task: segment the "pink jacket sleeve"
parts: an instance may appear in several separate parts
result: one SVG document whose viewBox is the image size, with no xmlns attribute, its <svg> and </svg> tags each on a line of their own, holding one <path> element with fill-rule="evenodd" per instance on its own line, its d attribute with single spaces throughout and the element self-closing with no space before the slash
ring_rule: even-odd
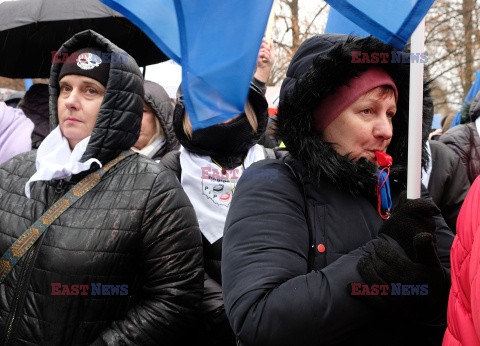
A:
<svg viewBox="0 0 480 346">
<path fill-rule="evenodd" d="M 21 153 L 31 150 L 31 135 L 34 128 L 33 122 L 25 116 L 22 110 L 7 106 L 4 102 L 0 102 L 0 164 Z"/>
</svg>

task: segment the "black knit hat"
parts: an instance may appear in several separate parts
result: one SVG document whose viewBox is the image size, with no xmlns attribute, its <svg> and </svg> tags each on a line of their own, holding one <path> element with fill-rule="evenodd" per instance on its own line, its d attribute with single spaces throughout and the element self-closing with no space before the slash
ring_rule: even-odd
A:
<svg viewBox="0 0 480 346">
<path fill-rule="evenodd" d="M 101 58 L 103 54 L 94 48 L 83 48 L 71 54 L 69 58 L 63 65 L 59 74 L 59 81 L 66 75 L 72 75 L 70 74 L 80 75 L 92 78 L 98 81 L 104 86 L 106 86 L 109 78 L 110 62 L 103 62 Z"/>
</svg>

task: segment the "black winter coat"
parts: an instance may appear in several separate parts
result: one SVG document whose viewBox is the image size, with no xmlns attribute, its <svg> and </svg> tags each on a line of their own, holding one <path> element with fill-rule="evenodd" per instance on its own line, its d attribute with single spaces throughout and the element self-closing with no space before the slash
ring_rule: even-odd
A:
<svg viewBox="0 0 480 346">
<path fill-rule="evenodd" d="M 203 277 L 201 238 L 193 208 L 175 176 L 148 158 L 135 154 L 120 162 L 105 174 L 97 185 L 57 218 L 36 243 L 18 263 L 0 287 L 0 333 L 2 345 L 137 345 L 181 344 L 196 316 L 196 309 L 202 297 Z M 104 164 L 135 143 L 140 129 L 143 82 L 139 68 L 130 56 L 127 62 L 112 63 L 105 96 L 89 143 L 81 162 L 95 156 Z M 61 180 L 39 181 L 31 184 L 31 199 L 25 197 L 25 184 L 35 171 L 36 150 L 18 156 L 0 166 L 0 253 L 4 253 L 20 235 L 74 184 L 89 172 L 72 176 L 70 181 Z M 90 30 L 76 35 L 61 47 L 61 51 L 69 53 L 87 44 L 108 52 L 125 53 L 107 40 Z M 61 65 L 53 64 L 50 88 L 51 121 L 54 128 L 58 125 L 57 113 L 58 75 Z M 120 285 L 122 294 L 93 294 L 100 285 Z M 82 291 L 85 295 L 79 292 L 80 285 L 88 285 Z"/>
<path fill-rule="evenodd" d="M 345 345 L 434 345 L 442 340 L 444 328 L 425 325 L 418 325 L 406 320 L 387 319 L 347 292 L 347 285 L 352 282 L 363 282 L 356 268 L 358 260 L 372 250 L 374 244 L 379 241 L 378 231 L 383 221 L 368 198 L 351 196 L 348 192 L 340 191 L 327 181 L 317 188 L 312 183 L 305 171 L 298 162 L 286 160 L 301 178 L 297 179 L 287 165 L 280 160 L 265 160 L 254 164 L 246 171 L 251 179 L 241 179 L 237 186 L 225 227 L 222 261 L 222 271 L 225 308 L 231 324 L 239 339 L 246 345 Z M 454 238 L 440 215 L 436 219 L 437 227 L 438 253 L 444 268 L 450 268 L 449 251 Z M 403 186 L 392 186 L 392 196 L 395 202 Z M 400 253 L 405 253 L 394 240 L 382 235 Z"/>
</svg>

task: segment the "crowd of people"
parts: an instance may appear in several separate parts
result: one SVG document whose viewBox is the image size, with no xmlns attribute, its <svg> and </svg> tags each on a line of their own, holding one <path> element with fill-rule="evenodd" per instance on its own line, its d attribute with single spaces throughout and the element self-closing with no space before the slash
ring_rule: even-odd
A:
<svg viewBox="0 0 480 346">
<path fill-rule="evenodd" d="M 57 52 L 78 58 L 52 64 L 49 85 L 33 85 L 14 107 L 0 102 L 0 339 L 3 345 L 351 345 L 480 345 L 480 131 L 480 94 L 468 107 L 464 122 L 429 140 L 434 110 L 429 84 L 424 82 L 421 198 L 406 198 L 408 143 L 409 63 L 352 63 L 352 52 L 387 53 L 394 49 L 377 39 L 335 34 L 318 35 L 305 40 L 292 58 L 281 88 L 277 116 L 269 118 L 265 89 L 275 58 L 274 44 L 264 39 L 261 45 L 244 112 L 225 122 L 193 131 L 180 86 L 174 103 L 160 84 L 144 80 L 136 61 L 118 46 L 90 29 L 70 37 Z M 121 61 L 102 61 L 97 52 L 127 56 Z"/>
</svg>

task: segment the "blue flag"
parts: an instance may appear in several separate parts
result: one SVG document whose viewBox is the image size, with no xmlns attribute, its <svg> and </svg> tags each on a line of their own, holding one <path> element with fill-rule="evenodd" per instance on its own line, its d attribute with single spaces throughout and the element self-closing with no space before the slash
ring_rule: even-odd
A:
<svg viewBox="0 0 480 346">
<path fill-rule="evenodd" d="M 366 31 L 345 17 L 337 11 L 332 7 L 331 7 L 329 11 L 326 27 L 324 32 L 327 33 L 345 34 L 350 35 L 354 35 L 360 37 L 366 37 L 371 35 Z"/>
<path fill-rule="evenodd" d="M 480 90 L 480 70 L 475 72 L 475 81 L 471 88 L 467 94 L 461 108 L 462 109 L 465 105 L 467 103 L 473 100 L 477 94 Z M 451 128 L 452 127 L 461 124 L 461 110 L 455 115 L 453 122 L 452 120 Z"/>
<path fill-rule="evenodd" d="M 174 0 L 100 0 L 122 14 L 145 32 L 156 45 L 171 59 L 182 65 L 182 92 L 187 111 L 194 130 L 210 126 L 232 118 L 243 112 L 260 47 L 272 6 L 273 0 L 252 1 L 238 0 L 200 0 L 196 1 Z"/>
<path fill-rule="evenodd" d="M 343 27 L 337 23 L 331 23 L 329 30 L 337 30 L 335 33 L 355 34 L 356 27 L 395 47 L 400 50 L 404 48 L 417 26 L 424 17 L 432 5 L 435 0 L 386 0 L 382 1 L 376 0 L 324 0 L 333 8 L 349 20 L 344 22 L 345 26 Z M 334 12 L 334 20 L 339 20 L 337 15 Z M 359 36 L 365 36 L 361 32 Z"/>
</svg>

